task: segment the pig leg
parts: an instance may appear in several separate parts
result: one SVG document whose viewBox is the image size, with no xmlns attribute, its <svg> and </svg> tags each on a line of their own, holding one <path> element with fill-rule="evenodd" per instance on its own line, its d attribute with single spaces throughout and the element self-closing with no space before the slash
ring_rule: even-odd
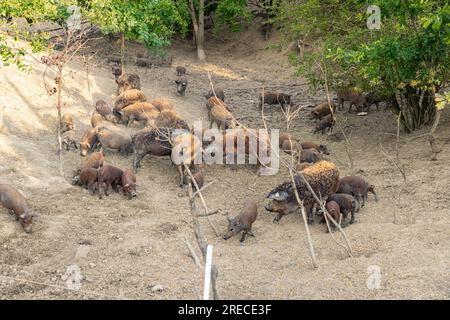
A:
<svg viewBox="0 0 450 320">
<path fill-rule="evenodd" d="M 251 232 L 251 227 L 246 231 L 247 235 L 254 237 L 256 236 Z"/>
<path fill-rule="evenodd" d="M 247 231 L 244 231 L 242 234 L 240 241 L 241 243 L 244 242 L 245 238 L 247 234 Z"/>
<path fill-rule="evenodd" d="M 314 204 L 306 206 L 305 207 L 305 211 L 307 215 L 307 222 L 308 224 L 312 224 L 313 222 L 313 216 L 312 212 L 313 206 Z"/>
<path fill-rule="evenodd" d="M 179 175 L 180 182 L 179 185 L 181 188 L 184 184 L 184 178 L 183 167 L 180 165 L 178 165 L 177 168 Z"/>
<path fill-rule="evenodd" d="M 354 103 L 350 102 L 349 109 L 348 108 L 348 113 L 352 113 L 351 112 L 353 108 L 352 109 L 353 105 L 353 104 Z"/>
<path fill-rule="evenodd" d="M 283 215 L 282 213 L 278 213 L 278 215 L 274 218 L 273 222 L 276 223 L 278 223 L 281 219 Z"/>
<path fill-rule="evenodd" d="M 140 167 L 140 163 L 143 158 L 145 157 L 146 153 L 142 154 L 136 153 L 134 159 L 133 163 L 134 173 L 138 172 L 137 171 L 137 168 Z"/>
<path fill-rule="evenodd" d="M 350 218 L 349 224 L 353 224 L 355 220 L 355 208 L 352 208 L 351 213 L 351 220 Z"/>
<path fill-rule="evenodd" d="M 357 195 L 353 195 L 357 198 L 356 199 L 360 205 L 360 208 L 364 207 L 365 203 L 365 202 L 360 193 L 355 194 Z"/>
</svg>

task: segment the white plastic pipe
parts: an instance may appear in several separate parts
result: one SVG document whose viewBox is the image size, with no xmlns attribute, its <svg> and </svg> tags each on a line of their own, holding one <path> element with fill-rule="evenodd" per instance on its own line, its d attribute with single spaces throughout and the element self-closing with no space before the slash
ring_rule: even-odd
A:
<svg viewBox="0 0 450 320">
<path fill-rule="evenodd" d="M 210 287 L 211 277 L 211 272 L 212 258 L 213 246 L 208 244 L 207 249 L 206 257 L 205 270 L 204 291 L 204 300 L 209 300 Z"/>
</svg>

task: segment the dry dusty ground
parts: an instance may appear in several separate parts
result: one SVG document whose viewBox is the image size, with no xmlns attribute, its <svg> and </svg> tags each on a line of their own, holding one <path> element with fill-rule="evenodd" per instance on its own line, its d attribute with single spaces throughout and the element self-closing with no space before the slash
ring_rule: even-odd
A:
<svg viewBox="0 0 450 320">
<path fill-rule="evenodd" d="M 215 236 L 205 220 L 202 226 L 209 243 L 214 245 L 214 260 L 219 270 L 218 284 L 221 298 L 228 299 L 422 299 L 450 299 L 450 212 L 449 208 L 450 166 L 450 116 L 447 109 L 438 128 L 439 144 L 443 149 L 438 161 L 430 162 L 429 146 L 423 138 L 408 142 L 411 136 L 401 135 L 400 159 L 406 170 L 407 182 L 405 186 L 400 173 L 382 153 L 380 146 L 394 159 L 396 123 L 390 112 L 371 113 L 366 117 L 339 113 L 339 117 L 350 137 L 354 171 L 375 184 L 381 201 L 375 202 L 372 196 L 357 216 L 356 223 L 346 228 L 355 256 L 350 259 L 325 230 L 325 225 L 313 224 L 311 231 L 320 266 L 317 270 L 312 268 L 303 223 L 299 213 L 284 217 L 279 224 L 272 223 L 273 216 L 264 210 L 264 195 L 275 186 L 289 178 L 285 169 L 274 176 L 256 176 L 253 166 L 240 166 L 236 171 L 224 166 L 204 167 L 207 182 L 215 181 L 204 193 L 209 208 L 237 212 L 249 198 L 259 201 L 259 216 L 253 227 L 254 235 L 241 246 L 237 237 L 225 241 Z M 13 184 L 25 192 L 32 211 L 37 214 L 33 233 L 28 236 L 3 208 L 0 212 L 0 299 L 89 299 L 94 298 L 195 299 L 193 288 L 201 289 L 202 277 L 189 255 L 181 239 L 186 236 L 195 245 L 186 189 L 177 187 L 177 173 L 168 158 L 145 158 L 138 175 L 139 197 L 128 202 L 119 193 L 101 201 L 83 189 L 70 185 L 72 172 L 82 160 L 77 152 L 64 152 L 65 179 L 58 176 L 55 133 L 56 117 L 54 102 L 46 96 L 42 83 L 42 66 L 31 60 L 33 71 L 26 75 L 14 67 L 2 68 L 0 72 L 1 103 L 8 107 L 4 115 L 4 128 L 0 136 L 0 182 Z M 139 73 L 147 97 L 170 97 L 177 109 L 191 123 L 206 116 L 202 93 L 208 89 L 207 71 L 211 72 L 214 83 L 225 88 L 227 101 L 237 117 L 250 127 L 262 127 L 262 122 L 255 104 L 257 93 L 263 85 L 292 93 L 299 104 L 322 100 L 324 93 L 309 94 L 303 80 L 294 77 L 283 52 L 264 48 L 268 45 L 251 35 L 238 41 L 212 42 L 208 50 L 208 63 L 201 65 L 195 62 L 195 53 L 187 44 L 179 43 L 170 48 L 175 60 L 172 68 L 141 69 L 132 66 L 133 56 L 144 48 L 131 44 L 128 48 L 128 69 Z M 64 110 L 77 116 L 76 127 L 79 133 L 90 126 L 89 117 L 93 108 L 80 56 L 71 65 L 73 72 L 65 87 Z M 93 45 L 92 52 L 101 49 L 90 65 L 91 92 L 94 99 L 101 97 L 110 100 L 116 88 L 106 57 L 117 48 L 103 40 Z M 337 164 L 343 176 L 351 173 L 344 142 L 325 136 L 312 134 L 313 123 L 305 110 L 294 122 L 295 137 L 326 143 L 331 151 L 329 159 Z M 187 65 L 189 84 L 185 97 L 176 96 L 173 81 L 175 76 L 174 65 Z M 66 269 L 73 265 L 79 266 L 83 278 L 80 291 L 66 291 Z M 381 269 L 381 280 L 379 289 L 367 289 L 368 268 L 374 265 Z M 272 128 L 284 128 L 284 116 L 274 108 L 269 111 L 268 125 Z M 107 161 L 123 167 L 131 166 L 131 159 L 107 151 Z M 225 216 L 221 214 L 211 217 L 221 230 L 225 229 Z M 163 291 L 153 293 L 152 285 L 163 285 Z"/>
</svg>

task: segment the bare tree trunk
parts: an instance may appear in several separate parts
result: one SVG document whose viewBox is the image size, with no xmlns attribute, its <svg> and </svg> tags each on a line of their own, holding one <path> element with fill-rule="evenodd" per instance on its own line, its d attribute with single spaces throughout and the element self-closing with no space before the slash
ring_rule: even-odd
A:
<svg viewBox="0 0 450 320">
<path fill-rule="evenodd" d="M 193 195 L 192 186 L 190 182 L 188 185 L 189 200 L 190 204 L 190 209 L 192 217 L 194 233 L 198 246 L 202 254 L 203 261 L 206 263 L 207 243 L 201 231 L 200 224 L 198 218 L 198 211 L 195 204 L 195 198 Z M 217 283 L 218 271 L 215 265 L 212 263 L 211 270 L 211 284 L 213 292 L 213 296 L 214 300 L 220 300 L 217 288 Z"/>
<path fill-rule="evenodd" d="M 63 67 L 59 67 L 57 77 L 58 81 L 57 86 L 58 84 L 57 95 L 57 101 L 58 123 L 59 121 L 58 130 L 58 137 L 57 135 L 58 143 L 58 149 L 57 154 L 58 152 L 59 168 L 59 172 L 60 176 L 64 176 L 63 166 L 62 153 L 62 122 L 61 101 L 62 80 L 63 68 Z"/>
<path fill-rule="evenodd" d="M 198 19 L 197 17 L 193 0 L 189 0 L 188 5 L 190 15 L 192 20 L 193 28 L 195 43 L 197 50 L 197 56 L 199 61 L 204 62 L 206 59 L 206 55 L 204 49 L 204 0 L 200 0 L 199 2 L 198 15 Z"/>
<path fill-rule="evenodd" d="M 3 130 L 3 114 L 6 109 L 6 106 L 0 106 L 0 132 L 4 131 Z"/>
<path fill-rule="evenodd" d="M 200 0 L 199 3 L 198 33 L 196 42 L 197 46 L 197 52 L 198 60 L 203 63 L 206 59 L 204 48 L 204 0 Z"/>
<path fill-rule="evenodd" d="M 440 109 L 436 111 L 436 115 L 435 118 L 434 123 L 431 130 L 430 129 L 429 141 L 432 152 L 432 158 L 430 158 L 434 161 L 437 160 L 437 154 L 441 152 L 442 151 L 435 143 L 435 139 L 434 134 L 436 130 L 439 123 L 442 111 Z"/>
<path fill-rule="evenodd" d="M 120 36 L 121 48 L 121 66 L 120 64 L 121 70 L 121 74 L 125 73 L 124 72 L 124 65 L 125 47 L 125 41 L 124 32 L 122 32 Z"/>
</svg>

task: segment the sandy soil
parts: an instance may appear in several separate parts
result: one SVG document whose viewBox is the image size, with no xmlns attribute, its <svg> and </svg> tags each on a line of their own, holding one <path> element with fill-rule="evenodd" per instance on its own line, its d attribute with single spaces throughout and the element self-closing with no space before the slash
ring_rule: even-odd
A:
<svg viewBox="0 0 450 320">
<path fill-rule="evenodd" d="M 206 182 L 215 181 L 204 193 L 209 208 L 236 213 L 249 198 L 259 202 L 259 216 L 253 227 L 254 235 L 241 245 L 237 236 L 226 241 L 215 236 L 205 220 L 201 226 L 209 243 L 214 245 L 214 260 L 219 270 L 219 293 L 223 299 L 422 299 L 450 299 L 450 213 L 448 208 L 450 180 L 450 117 L 447 109 L 437 132 L 439 145 L 443 148 L 438 161 L 430 162 L 429 146 L 423 138 L 410 141 L 411 135 L 401 135 L 400 159 L 406 170 L 407 180 L 405 185 L 399 171 L 380 150 L 395 158 L 395 118 L 390 112 L 374 112 L 365 117 L 344 113 L 338 115 L 350 138 L 354 169 L 350 168 L 344 142 L 331 136 L 311 134 L 314 124 L 305 109 L 294 121 L 293 134 L 301 140 L 311 140 L 327 144 L 331 152 L 329 159 L 337 164 L 343 177 L 353 172 L 363 176 L 375 185 L 381 201 L 375 202 L 372 196 L 356 218 L 356 223 L 346 228 L 355 257 L 349 258 L 343 249 L 337 246 L 322 224 L 311 225 L 311 231 L 320 266 L 318 270 L 312 268 L 301 214 L 286 215 L 277 225 L 272 222 L 274 216 L 264 210 L 264 195 L 278 184 L 289 179 L 285 169 L 273 176 L 256 176 L 254 166 L 244 165 L 235 170 L 225 166 L 208 166 L 204 168 Z M 82 159 L 77 152 L 64 152 L 65 178 L 58 176 L 56 148 L 56 112 L 53 100 L 46 95 L 42 82 L 42 66 L 30 59 L 34 70 L 28 75 L 12 67 L 2 68 L 0 74 L 0 102 L 6 106 L 3 131 L 0 135 L 0 182 L 12 184 L 23 191 L 33 212 L 37 214 L 33 234 L 25 234 L 5 209 L 0 209 L 0 299 L 88 299 L 111 298 L 160 299 L 195 299 L 194 287 L 200 292 L 202 285 L 202 271 L 197 269 L 181 239 L 185 237 L 195 246 L 186 188 L 177 187 L 177 174 L 169 158 L 146 157 L 138 174 L 139 196 L 129 202 L 119 193 L 102 200 L 69 183 L 72 173 Z M 196 63 L 195 53 L 187 43 L 178 42 L 171 49 L 174 59 L 174 66 L 148 69 L 134 67 L 132 62 L 136 53 L 145 51 L 140 45 L 130 44 L 127 48 L 127 69 L 140 75 L 146 97 L 168 97 L 173 100 L 177 109 L 189 122 L 207 118 L 202 93 L 208 89 L 208 70 L 214 83 L 225 88 L 227 101 L 236 116 L 249 127 L 262 127 L 259 111 L 255 104 L 261 86 L 293 93 L 296 104 L 304 104 L 322 100 L 325 95 L 308 91 L 304 80 L 294 77 L 284 53 L 270 47 L 259 34 L 245 32 L 239 40 L 235 37 L 209 42 L 207 64 Z M 93 99 L 103 98 L 111 101 L 116 88 L 108 58 L 118 47 L 105 41 L 96 41 L 86 53 L 99 51 L 89 65 L 90 83 L 88 87 L 81 57 L 77 56 L 70 66 L 72 72 L 65 85 L 64 110 L 75 115 L 78 134 L 90 126 Z M 176 65 L 186 65 L 189 83 L 185 97 L 176 96 L 174 83 Z M 83 278 L 80 291 L 67 291 L 67 267 L 77 265 Z M 279 109 L 268 109 L 269 128 L 284 128 L 284 117 Z M 106 152 L 107 161 L 124 168 L 131 166 L 131 157 L 125 158 L 113 152 Z M 368 289 L 371 266 L 378 266 L 381 273 L 380 288 Z M 225 230 L 226 220 L 224 213 L 210 217 L 221 230 Z M 164 286 L 162 291 L 151 290 L 157 284 Z M 427 127 L 413 136 L 426 133 Z"/>
</svg>

